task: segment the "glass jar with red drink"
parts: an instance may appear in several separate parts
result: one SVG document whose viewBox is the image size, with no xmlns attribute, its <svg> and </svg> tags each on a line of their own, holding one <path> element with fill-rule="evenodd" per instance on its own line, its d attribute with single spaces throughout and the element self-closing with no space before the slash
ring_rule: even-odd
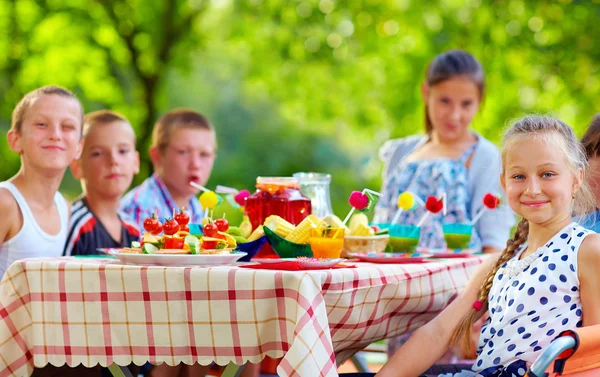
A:
<svg viewBox="0 0 600 377">
<path fill-rule="evenodd" d="M 271 215 L 277 215 L 291 223 L 297 225 L 305 218 L 312 213 L 311 200 L 300 192 L 300 184 L 298 179 L 290 177 L 258 177 L 256 183 L 257 191 L 247 198 L 245 209 L 246 214 L 249 218 L 253 228 L 254 229 L 262 225 L 267 217 Z"/>
</svg>

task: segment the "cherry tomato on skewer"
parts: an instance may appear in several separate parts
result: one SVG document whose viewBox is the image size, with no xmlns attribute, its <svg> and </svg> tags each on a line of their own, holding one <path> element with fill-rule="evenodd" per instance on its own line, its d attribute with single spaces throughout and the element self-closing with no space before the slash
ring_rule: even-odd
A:
<svg viewBox="0 0 600 377">
<path fill-rule="evenodd" d="M 143 223 L 143 226 L 146 231 L 150 233 L 153 233 L 158 226 L 159 222 L 154 213 L 151 217 L 145 219 Z"/>
<path fill-rule="evenodd" d="M 203 228 L 203 234 L 208 237 L 213 237 L 217 234 L 219 230 L 216 224 L 214 223 L 207 223 Z"/>
<path fill-rule="evenodd" d="M 228 230 L 229 226 L 229 225 L 228 221 L 224 218 L 221 218 L 214 221 L 214 223 L 218 229 L 218 231 L 225 232 Z"/>
<path fill-rule="evenodd" d="M 157 226 L 151 234 L 156 235 L 158 235 L 163 232 L 163 223 L 162 225 L 159 221 Z"/>
<path fill-rule="evenodd" d="M 190 220 L 190 216 L 185 212 L 183 208 L 181 208 L 177 214 L 175 214 L 174 218 L 176 222 L 180 225 L 186 225 L 188 224 Z"/>
<path fill-rule="evenodd" d="M 167 219 L 163 225 L 163 230 L 164 234 L 169 235 L 173 235 L 179 231 L 179 224 L 173 219 Z"/>
</svg>

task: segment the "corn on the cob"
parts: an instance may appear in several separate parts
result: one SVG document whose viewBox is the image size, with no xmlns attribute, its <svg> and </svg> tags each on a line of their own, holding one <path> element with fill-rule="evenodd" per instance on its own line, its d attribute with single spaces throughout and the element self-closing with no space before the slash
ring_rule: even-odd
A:
<svg viewBox="0 0 600 377">
<path fill-rule="evenodd" d="M 317 228 L 318 224 L 314 222 L 314 217 L 311 215 L 300 222 L 296 227 L 286 238 L 288 241 L 300 244 L 307 244 L 309 240 L 310 236 L 310 229 Z"/>
<path fill-rule="evenodd" d="M 248 242 L 254 241 L 258 239 L 263 236 L 264 236 L 264 230 L 262 226 L 258 226 L 250 235 L 247 239 Z"/>
<path fill-rule="evenodd" d="M 264 225 L 270 228 L 274 232 L 278 235 L 284 238 L 288 236 L 294 229 L 293 225 L 279 216 L 275 215 L 271 215 L 265 219 Z"/>
<path fill-rule="evenodd" d="M 356 236 L 373 236 L 374 234 L 374 230 L 370 227 L 361 223 L 357 224 L 353 231 L 351 235 Z"/>
<path fill-rule="evenodd" d="M 317 216 L 313 214 L 309 215 L 308 218 L 310 218 L 317 228 L 318 227 L 326 227 L 327 225 L 324 221 Z"/>
</svg>

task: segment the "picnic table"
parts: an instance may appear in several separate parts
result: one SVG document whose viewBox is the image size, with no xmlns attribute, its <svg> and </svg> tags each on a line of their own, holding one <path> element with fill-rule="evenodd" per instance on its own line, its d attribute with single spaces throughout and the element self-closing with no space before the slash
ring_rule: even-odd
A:
<svg viewBox="0 0 600 377">
<path fill-rule="evenodd" d="M 236 265 L 203 267 L 171 267 L 127 265 L 117 260 L 69 257 L 28 259 L 11 264 L 0 284 L 0 376 L 29 376 L 35 366 L 56 365 L 111 366 L 112 374 L 119 374 L 119 367 L 135 363 L 200 364 L 241 365 L 247 362 L 258 363 L 267 356 L 282 359 L 277 370 L 280 376 L 337 376 L 337 365 L 373 342 L 415 330 L 433 318 L 462 290 L 471 274 L 484 257 L 440 260 L 416 264 L 387 264 L 353 263 L 355 267 L 306 271 L 285 271 L 242 268 Z"/>
</svg>

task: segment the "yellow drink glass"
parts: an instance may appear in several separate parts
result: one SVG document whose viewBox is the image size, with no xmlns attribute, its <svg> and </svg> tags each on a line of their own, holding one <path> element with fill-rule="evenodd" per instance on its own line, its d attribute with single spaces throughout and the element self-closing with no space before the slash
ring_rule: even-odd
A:
<svg viewBox="0 0 600 377">
<path fill-rule="evenodd" d="M 323 259 L 330 258 L 339 258 L 344 245 L 344 228 L 318 228 L 316 229 L 311 229 L 310 234 L 309 242 L 314 258 L 319 258 Z"/>
</svg>

